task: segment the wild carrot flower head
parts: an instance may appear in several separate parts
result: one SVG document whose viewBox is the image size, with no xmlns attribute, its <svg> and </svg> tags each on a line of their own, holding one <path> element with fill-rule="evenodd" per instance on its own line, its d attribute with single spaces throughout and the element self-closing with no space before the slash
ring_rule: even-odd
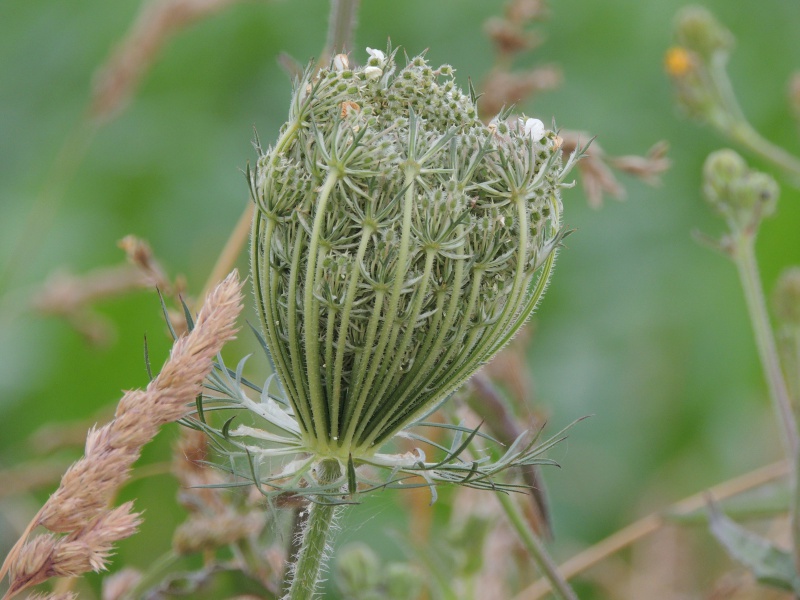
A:
<svg viewBox="0 0 800 600">
<path fill-rule="evenodd" d="M 270 354 L 306 446 L 322 456 L 367 456 L 410 422 L 438 405 L 504 346 L 529 317 L 543 291 L 562 232 L 560 187 L 576 155 L 563 167 L 558 136 L 539 121 L 500 115 L 487 126 L 478 119 L 474 94 L 460 91 L 450 65 L 434 68 L 420 55 L 398 67 L 394 52 L 369 49 L 367 66 L 350 70 L 349 61 L 337 56 L 325 70 L 309 69 L 295 87 L 289 117 L 276 144 L 260 152 L 255 172 L 250 174 L 251 191 L 258 208 L 253 231 L 252 270 L 257 305 Z"/>
</svg>

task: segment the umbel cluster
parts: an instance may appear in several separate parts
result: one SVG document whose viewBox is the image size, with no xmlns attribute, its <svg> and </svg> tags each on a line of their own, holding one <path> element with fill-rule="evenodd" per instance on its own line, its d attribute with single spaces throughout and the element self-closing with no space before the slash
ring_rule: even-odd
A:
<svg viewBox="0 0 800 600">
<path fill-rule="evenodd" d="M 560 138 L 537 120 L 498 115 L 488 126 L 478 119 L 475 94 L 461 92 L 448 65 L 434 68 L 420 55 L 398 67 L 394 52 L 368 49 L 366 66 L 351 69 L 347 55 L 337 55 L 327 69 L 308 69 L 295 86 L 289 116 L 274 146 L 260 150 L 256 168 L 250 175 L 251 192 L 258 208 L 253 230 L 252 272 L 258 309 L 274 366 L 308 449 L 323 457 L 366 457 L 410 422 L 436 407 L 506 344 L 531 314 L 545 287 L 562 233 L 560 188 L 575 156 L 562 167 Z"/>
</svg>

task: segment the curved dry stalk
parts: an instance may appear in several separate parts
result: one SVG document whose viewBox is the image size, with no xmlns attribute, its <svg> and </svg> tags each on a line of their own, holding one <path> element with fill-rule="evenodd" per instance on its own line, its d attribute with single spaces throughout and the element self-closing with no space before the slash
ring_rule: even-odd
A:
<svg viewBox="0 0 800 600">
<path fill-rule="evenodd" d="M 559 567 L 559 571 L 564 579 L 568 580 L 596 565 L 601 561 L 660 529 L 669 522 L 669 515 L 688 514 L 705 506 L 709 494 L 719 501 L 724 500 L 786 476 L 790 471 L 788 462 L 784 460 L 760 468 L 717 485 L 706 491 L 694 494 L 657 513 L 653 513 L 621 529 L 568 560 Z M 550 583 L 545 579 L 540 579 L 515 596 L 513 600 L 539 600 L 551 591 Z"/>
<path fill-rule="evenodd" d="M 123 109 L 135 92 L 141 80 L 155 60 L 163 47 L 173 35 L 198 20 L 220 11 L 238 0 L 161 0 L 143 2 L 135 22 L 109 58 L 98 70 L 89 109 L 90 118 L 100 123 L 113 118 Z"/>
</svg>

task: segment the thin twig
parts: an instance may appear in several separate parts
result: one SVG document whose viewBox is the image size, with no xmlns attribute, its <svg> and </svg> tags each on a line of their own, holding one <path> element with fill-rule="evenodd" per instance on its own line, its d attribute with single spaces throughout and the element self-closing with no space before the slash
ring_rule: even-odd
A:
<svg viewBox="0 0 800 600">
<path fill-rule="evenodd" d="M 467 396 L 468 405 L 480 418 L 484 420 L 490 432 L 498 438 L 500 442 L 509 447 L 523 432 L 518 425 L 499 392 L 493 384 L 491 380 L 483 371 L 479 371 L 471 380 L 470 384 L 474 393 Z M 532 519 L 536 534 L 548 538 L 552 538 L 552 531 L 550 513 L 543 481 L 537 465 L 528 465 L 520 469 L 525 482 L 530 488 L 530 507 L 532 511 Z"/>
<path fill-rule="evenodd" d="M 737 267 L 755 337 L 760 359 L 780 428 L 783 434 L 783 439 L 788 461 L 792 464 L 790 487 L 793 497 L 791 512 L 792 534 L 792 547 L 796 569 L 800 570 L 800 479 L 798 453 L 800 442 L 798 438 L 798 425 L 787 384 L 782 371 L 773 330 L 770 323 L 754 248 L 755 240 L 755 231 L 744 230 L 737 233 L 732 256 Z"/>
<path fill-rule="evenodd" d="M 709 494 L 719 502 L 786 476 L 790 473 L 789 463 L 784 460 L 760 468 L 712 487 L 707 491 L 694 494 L 661 511 L 649 515 L 634 522 L 569 559 L 558 568 L 563 578 L 568 580 L 587 570 L 614 554 L 658 530 L 669 522 L 672 514 L 678 516 L 688 514 L 705 506 Z M 540 579 L 515 596 L 513 600 L 540 600 L 551 590 L 550 583 L 545 579 Z"/>
<path fill-rule="evenodd" d="M 557 566 L 547 551 L 543 543 L 528 525 L 519 508 L 508 494 L 498 492 L 496 496 L 504 510 L 509 521 L 523 543 L 530 556 L 542 572 L 550 587 L 560 600 L 577 600 L 577 596 L 560 572 Z"/>
<path fill-rule="evenodd" d="M 787 457 L 794 463 L 799 447 L 797 424 L 787 386 L 782 373 L 776 345 L 768 315 L 754 250 L 755 237 L 751 232 L 743 231 L 736 234 L 733 257 L 737 267 L 755 337 L 758 351 L 765 377 L 781 431 Z"/>
<path fill-rule="evenodd" d="M 174 35 L 196 21 L 222 10 L 239 0 L 145 0 L 133 25 L 105 63 L 97 71 L 89 112 L 90 118 L 97 122 L 104 122 L 118 115 L 135 93 L 143 77 L 155 61 L 161 50 Z"/>
</svg>

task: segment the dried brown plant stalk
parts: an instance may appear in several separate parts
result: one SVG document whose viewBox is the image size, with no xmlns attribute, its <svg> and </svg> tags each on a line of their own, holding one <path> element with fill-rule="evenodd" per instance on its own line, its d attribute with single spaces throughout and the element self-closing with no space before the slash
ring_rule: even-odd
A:
<svg viewBox="0 0 800 600">
<path fill-rule="evenodd" d="M 162 425 L 183 418 L 189 411 L 190 402 L 201 392 L 201 384 L 213 366 L 213 359 L 225 343 L 234 337 L 236 330 L 235 321 L 241 309 L 242 295 L 238 274 L 234 271 L 209 295 L 192 332 L 179 338 L 161 372 L 145 389 L 126 392 L 117 407 L 115 418 L 103 427 L 91 430 L 87 437 L 85 455 L 64 474 L 60 486 L 31 521 L 21 538 L 8 555 L 0 571 L 0 579 L 9 573 L 9 588 L 4 600 L 53 576 L 72 575 L 102 570 L 106 565 L 113 543 L 133 534 L 139 521 L 130 503 L 113 510 L 107 508 L 120 486 L 128 479 L 132 465 L 139 458 L 142 447 L 154 437 Z M 27 538 L 38 525 L 52 532 L 66 534 L 60 537 L 49 533 Z"/>
<path fill-rule="evenodd" d="M 135 290 L 159 288 L 163 294 L 172 298 L 178 303 L 186 287 L 184 279 L 179 276 L 173 282 L 168 276 L 146 241 L 129 234 L 117 244 L 126 253 L 129 264 L 95 269 L 85 274 L 75 275 L 59 271 L 49 276 L 45 282 L 31 293 L 30 307 L 39 313 L 63 318 L 90 343 L 97 345 L 105 345 L 113 338 L 114 327 L 92 308 L 96 302 L 125 295 Z M 169 315 L 175 329 L 182 332 L 187 329 L 182 312 Z M 216 279 L 215 283 L 222 279 L 224 273 Z"/>
<path fill-rule="evenodd" d="M 190 513 L 188 519 L 177 528 L 173 536 L 173 549 L 180 555 L 206 551 L 210 552 L 243 539 L 258 535 L 265 525 L 267 513 L 253 501 L 242 508 L 236 507 L 222 489 L 214 487 L 225 482 L 225 478 L 220 471 L 211 469 L 204 464 L 208 451 L 207 437 L 205 432 L 185 429 L 177 446 L 174 457 L 172 470 L 180 485 L 179 501 Z M 257 503 L 261 499 L 259 494 L 253 497 Z"/>
<path fill-rule="evenodd" d="M 143 76 L 156 59 L 161 49 L 173 34 L 190 24 L 225 8 L 239 0 L 148 0 L 143 3 L 135 22 L 108 60 L 97 72 L 89 112 L 90 116 L 97 121 L 104 121 L 113 118 L 122 110 L 133 95 Z"/>
<path fill-rule="evenodd" d="M 493 17 L 486 22 L 485 31 L 495 48 L 495 62 L 483 83 L 479 106 L 481 118 L 485 121 L 491 120 L 505 107 L 517 105 L 530 100 L 539 94 L 559 87 L 562 82 L 562 73 L 556 65 L 546 65 L 524 70 L 514 69 L 513 65 L 516 58 L 537 48 L 544 39 L 530 28 L 547 18 L 547 3 L 543 0 L 508 0 L 503 17 Z M 638 178 L 651 185 L 658 185 L 660 175 L 669 168 L 670 162 L 666 157 L 667 145 L 663 142 L 656 143 L 644 157 L 634 155 L 617 157 L 607 155 L 597 143 L 593 142 L 578 165 L 584 189 L 590 206 L 597 208 L 601 206 L 604 194 L 620 200 L 625 198 L 625 189 L 617 179 L 612 168 Z M 594 136 L 576 131 L 558 131 L 563 140 L 562 151 L 566 157 L 578 147 L 586 144 Z"/>
<path fill-rule="evenodd" d="M 660 529 L 669 522 L 671 515 L 685 515 L 702 508 L 707 505 L 709 495 L 719 502 L 778 479 L 786 477 L 789 472 L 789 464 L 785 461 L 778 461 L 712 487 L 707 490 L 690 496 L 672 505 L 665 510 L 648 515 L 621 529 L 566 561 L 558 568 L 565 579 L 570 579 L 587 570 L 612 555 Z M 540 578 L 515 596 L 513 600 L 538 600 L 546 596 L 551 590 L 550 582 Z"/>
<path fill-rule="evenodd" d="M 150 287 L 156 286 L 166 295 L 176 297 L 185 289 L 185 283 L 180 276 L 175 283 L 171 281 L 166 272 L 156 257 L 147 241 L 133 235 L 127 235 L 116 244 L 124 251 L 130 264 L 134 266 L 147 281 Z M 204 298 L 211 290 L 205 290 Z"/>
<path fill-rule="evenodd" d="M 661 174 L 670 167 L 670 160 L 666 157 L 668 145 L 662 140 L 651 147 L 646 156 L 629 155 L 617 157 L 608 155 L 596 141 L 590 145 L 578 166 L 583 186 L 589 205 L 595 208 L 602 206 L 604 193 L 618 200 L 625 199 L 625 189 L 617 179 L 611 167 L 637 178 L 650 185 L 659 185 Z M 562 151 L 566 157 L 578 147 L 583 145 L 591 138 L 590 134 L 576 131 L 560 131 L 563 140 Z"/>
<path fill-rule="evenodd" d="M 530 393 L 532 385 L 529 381 L 523 383 L 519 374 L 526 373 L 525 369 L 517 370 L 518 377 L 502 379 L 498 376 L 504 362 L 515 364 L 525 357 L 506 349 L 500 356 L 487 367 L 487 372 L 479 372 L 470 380 L 471 394 L 467 396 L 467 404 L 485 423 L 490 432 L 502 443 L 508 445 L 514 442 L 524 430 L 518 423 L 501 394 L 493 384 L 490 377 L 494 377 L 498 381 L 509 382 L 518 386 L 525 386 L 522 394 L 515 397 L 515 401 L 523 405 L 530 401 Z M 545 487 L 539 470 L 534 464 L 521 468 L 523 480 L 530 490 L 530 502 L 525 505 L 524 511 L 527 519 L 537 535 L 547 538 L 553 537 L 550 513 Z M 536 430 L 541 424 L 531 423 L 530 430 Z M 493 374 L 490 369 L 496 370 Z"/>
<path fill-rule="evenodd" d="M 26 600 L 77 600 L 78 597 L 76 593 L 72 592 L 66 592 L 62 593 L 52 593 L 48 594 L 36 593 L 28 596 Z"/>
</svg>

